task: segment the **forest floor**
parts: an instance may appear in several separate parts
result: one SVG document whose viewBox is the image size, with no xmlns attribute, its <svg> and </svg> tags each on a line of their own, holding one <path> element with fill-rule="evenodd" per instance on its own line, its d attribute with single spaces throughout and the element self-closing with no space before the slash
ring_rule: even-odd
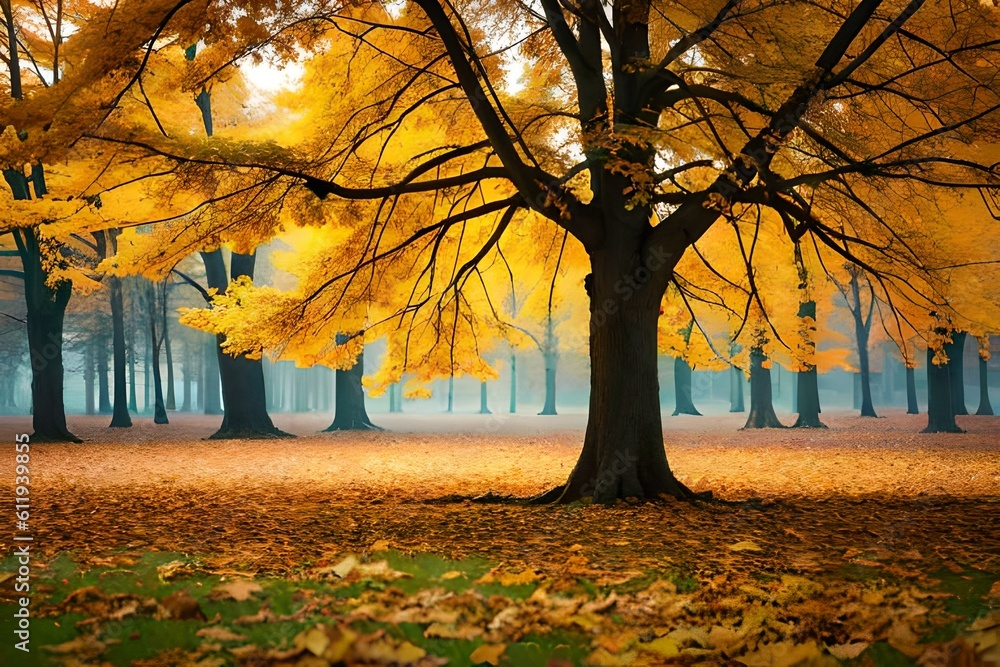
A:
<svg viewBox="0 0 1000 667">
<path fill-rule="evenodd" d="M 824 413 L 829 429 L 740 431 L 743 415 L 666 418 L 667 457 L 681 481 L 731 502 L 534 506 L 469 501 L 483 494 L 530 496 L 565 481 L 581 446 L 584 416 L 376 415 L 385 432 L 318 434 L 329 416 L 276 415 L 276 426 L 303 436 L 293 440 L 205 442 L 219 418 L 174 414 L 168 427 L 141 418 L 130 430 L 108 431 L 105 416 L 70 419 L 85 444 L 31 446 L 31 654 L 14 651 L 15 559 L 8 555 L 0 570 L 0 665 L 156 665 L 501 664 L 505 665 L 726 664 L 1000 665 L 1000 418 L 959 417 L 966 434 L 920 435 L 927 417 L 897 414 L 879 420 Z M 6 488 L 13 489 L 14 437 L 0 456 Z M 14 553 L 12 508 L 4 519 L 5 554 Z M 29 430 L 25 419 L 2 418 L 0 426 L 7 434 Z"/>
</svg>

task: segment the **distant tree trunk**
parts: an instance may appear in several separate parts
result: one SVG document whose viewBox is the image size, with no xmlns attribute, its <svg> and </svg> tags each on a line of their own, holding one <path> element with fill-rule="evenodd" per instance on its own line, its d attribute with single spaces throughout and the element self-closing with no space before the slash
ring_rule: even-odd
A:
<svg viewBox="0 0 1000 667">
<path fill-rule="evenodd" d="M 449 376 L 447 399 L 447 412 L 452 414 L 454 406 L 454 376 L 453 374 Z"/>
<path fill-rule="evenodd" d="M 512 350 L 511 357 L 510 397 L 509 406 L 509 414 L 516 414 L 517 406 L 517 359 L 516 354 Z"/>
<path fill-rule="evenodd" d="M 821 410 L 818 389 L 818 374 L 815 365 L 806 364 L 806 369 L 796 373 L 795 402 L 795 411 L 799 414 L 793 428 L 826 428 L 820 419 Z M 817 313 L 816 302 L 811 300 L 801 302 L 799 307 L 798 316 L 802 322 L 811 320 L 815 322 Z M 808 344 L 811 353 L 815 353 L 815 344 L 810 336 Z"/>
<path fill-rule="evenodd" d="M 674 366 L 675 404 L 674 416 L 684 414 L 701 416 L 701 413 L 694 407 L 692 396 L 692 370 L 688 362 L 679 357 L 674 357 Z"/>
<path fill-rule="evenodd" d="M 283 437 L 294 437 L 274 427 L 267 411 L 267 400 L 261 361 L 250 359 L 243 355 L 235 357 L 223 352 L 224 335 L 218 334 L 216 351 L 222 387 L 223 409 L 223 421 L 219 430 L 209 438 L 214 439 L 253 439 Z M 230 278 L 226 277 L 225 264 L 221 250 L 201 253 L 205 266 L 208 285 L 222 293 L 228 288 L 230 280 L 235 280 L 243 276 L 253 278 L 255 254 L 231 253 Z"/>
<path fill-rule="evenodd" d="M 158 319 L 158 301 L 156 291 L 156 286 L 150 282 L 147 291 L 149 322 L 149 328 L 151 344 L 152 358 L 151 362 L 152 368 L 154 399 L 154 424 L 167 424 L 168 420 L 164 402 L 160 364 L 160 349 L 162 341 L 157 332 L 156 320 Z"/>
<path fill-rule="evenodd" d="M 114 392 L 113 414 L 110 427 L 115 428 L 125 428 L 133 426 L 131 420 L 127 403 L 128 399 L 126 385 L 127 361 L 124 325 L 124 306 L 121 279 L 116 276 L 108 276 L 110 295 L 110 304 L 113 334 L 112 339 L 113 348 Z M 134 377 L 132 390 L 134 395 Z M 134 364 L 131 371 L 134 375 Z"/>
<path fill-rule="evenodd" d="M 771 376 L 770 369 L 764 366 L 766 357 L 762 349 L 758 347 L 753 347 L 750 354 L 751 365 L 750 384 L 751 395 L 749 416 L 744 428 L 784 428 L 776 416 L 773 406 Z"/>
<path fill-rule="evenodd" d="M 167 370 L 167 382 L 165 406 L 167 410 L 176 410 L 175 387 L 175 382 L 172 349 L 169 334 L 169 320 L 166 314 L 166 301 L 169 293 L 165 291 L 164 296 L 163 341 Z"/>
<path fill-rule="evenodd" d="M 907 414 L 919 414 L 919 409 L 916 392 L 915 369 L 907 364 L 906 371 L 907 408 Z"/>
<path fill-rule="evenodd" d="M 104 335 L 96 336 L 95 342 L 96 348 L 96 360 L 98 387 L 98 408 L 99 414 L 106 415 L 112 414 L 113 411 L 111 403 L 109 380 L 109 363 L 107 345 L 107 341 Z"/>
<path fill-rule="evenodd" d="M 398 382 L 391 384 L 388 389 L 389 393 L 390 404 L 389 409 L 390 413 L 402 413 L 399 390 L 400 390 Z"/>
<path fill-rule="evenodd" d="M 209 415 L 219 415 L 223 414 L 220 390 L 219 351 L 219 341 L 214 336 L 207 340 L 204 348 L 203 367 L 203 379 L 200 389 L 202 399 L 204 414 Z"/>
<path fill-rule="evenodd" d="M 550 299 L 545 332 L 543 355 L 545 372 L 545 398 L 543 407 L 539 415 L 556 415 L 556 385 L 558 361 L 558 341 L 555 335 L 554 325 L 552 317 L 552 299 L 550 294 Z"/>
<path fill-rule="evenodd" d="M 951 433 L 958 433 L 965 432 L 957 426 L 951 398 L 951 384 L 949 368 L 947 363 L 939 365 L 933 362 L 934 351 L 928 346 L 927 355 L 928 399 L 928 425 L 923 432 L 928 433 L 946 432 Z M 942 331 L 937 332 L 943 335 Z"/>
<path fill-rule="evenodd" d="M 488 406 L 488 396 L 487 383 L 482 380 L 480 388 L 480 414 L 492 414 Z"/>
<path fill-rule="evenodd" d="M 969 415 L 965 402 L 964 363 L 964 350 L 968 332 L 954 331 L 951 336 L 953 342 L 945 344 L 945 352 L 949 359 L 948 364 L 951 393 L 952 408 L 955 415 Z"/>
<path fill-rule="evenodd" d="M 990 401 L 988 379 L 988 361 L 980 356 L 979 361 L 980 402 L 976 415 L 985 416 L 993 416 L 994 412 Z"/>
<path fill-rule="evenodd" d="M 152 345 L 150 341 L 150 332 L 148 327 L 146 327 L 145 335 L 144 356 L 144 412 L 149 414 L 151 405 L 151 382 L 152 376 L 151 372 L 152 358 Z"/>
<path fill-rule="evenodd" d="M 335 413 L 333 422 L 325 432 L 361 430 L 382 430 L 371 422 L 367 413 L 365 403 L 365 397 L 362 381 L 364 373 L 364 354 L 363 349 L 356 362 L 350 369 L 336 371 Z M 342 334 L 338 334 L 338 345 L 347 342 L 347 337 Z"/>
<path fill-rule="evenodd" d="M 183 345 L 183 356 L 181 370 L 183 376 L 182 401 L 181 411 L 188 412 L 192 409 L 192 361 L 190 357 L 190 351 L 186 338 Z"/>
<path fill-rule="evenodd" d="M 745 380 L 743 371 L 734 365 L 730 365 L 730 413 L 741 413 L 745 412 L 744 392 L 744 384 Z"/>
<path fill-rule="evenodd" d="M 294 401 L 293 412 L 300 413 L 304 413 L 309 411 L 310 394 L 310 379 L 308 369 L 299 368 L 295 368 L 293 372 L 294 374 Z"/>
<path fill-rule="evenodd" d="M 882 393 L 883 401 L 885 405 L 889 406 L 894 404 L 894 387 L 893 360 L 888 346 L 883 346 L 883 353 Z"/>
<path fill-rule="evenodd" d="M 128 338 L 127 342 L 128 348 L 129 398 L 129 404 L 128 409 L 131 413 L 138 414 L 137 398 L 136 369 L 135 357 L 136 353 L 135 335 L 136 323 L 134 302 L 130 301 L 129 315 L 130 325 L 128 331 Z"/>
<path fill-rule="evenodd" d="M 83 371 L 85 394 L 85 404 L 84 411 L 86 415 L 93 415 L 96 413 L 95 386 L 95 366 L 94 353 L 95 341 L 92 339 L 87 341 L 84 351 L 84 373 Z"/>
<path fill-rule="evenodd" d="M 863 316 L 860 289 L 860 279 L 858 271 L 851 271 L 851 284 L 850 282 L 854 305 L 851 310 L 854 317 L 856 338 L 859 361 L 861 397 L 861 417 L 877 417 L 873 404 L 871 388 L 871 378 L 869 352 L 869 340 L 874 304 L 874 292 L 871 293 L 867 316 Z"/>
</svg>

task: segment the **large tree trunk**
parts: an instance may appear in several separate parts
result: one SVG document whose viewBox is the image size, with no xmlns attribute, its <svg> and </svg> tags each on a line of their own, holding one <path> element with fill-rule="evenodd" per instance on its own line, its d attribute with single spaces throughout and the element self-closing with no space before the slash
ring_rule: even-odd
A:
<svg viewBox="0 0 1000 667">
<path fill-rule="evenodd" d="M 216 349 L 222 388 L 224 417 L 220 428 L 210 439 L 253 439 L 283 437 L 294 437 L 274 427 L 267 410 L 267 400 L 261 360 L 248 359 L 245 354 L 234 357 L 223 352 L 224 335 L 219 334 Z M 201 253 L 206 269 L 206 275 L 209 286 L 223 292 L 228 288 L 229 280 L 226 276 L 225 265 L 221 250 Z M 232 253 L 230 277 L 233 281 L 242 276 L 253 277 L 255 256 Z"/>
<path fill-rule="evenodd" d="M 627 497 L 656 498 L 666 495 L 681 498 L 691 498 L 695 495 L 676 478 L 669 467 L 665 453 L 660 409 L 657 356 L 657 325 L 661 295 L 654 290 L 635 290 L 627 300 L 615 293 L 614 286 L 635 267 L 629 262 L 614 262 L 600 253 L 592 256 L 593 273 L 587 283 L 591 299 L 590 335 L 591 391 L 588 423 L 582 453 L 564 488 L 542 496 L 540 500 L 557 499 L 565 503 L 591 496 L 595 502 L 608 502 Z"/>
<path fill-rule="evenodd" d="M 969 415 L 965 402 L 964 363 L 964 350 L 968 332 L 954 331 L 952 335 L 952 342 L 945 344 L 945 352 L 949 359 L 948 363 L 952 408 L 955 415 Z"/>
<path fill-rule="evenodd" d="M 906 373 L 907 408 L 907 414 L 919 414 L 919 408 L 917 398 L 915 376 L 915 369 L 910 366 L 906 366 Z"/>
<path fill-rule="evenodd" d="M 989 397 L 988 372 L 988 361 L 980 356 L 979 361 L 980 402 L 976 415 L 985 416 L 993 416 L 994 412 Z"/>
<path fill-rule="evenodd" d="M 362 381 L 364 373 L 364 355 L 363 350 L 359 355 L 355 364 L 349 369 L 336 371 L 335 414 L 332 424 L 325 430 L 326 432 L 360 430 L 382 430 L 371 422 L 367 414 L 365 404 L 365 397 Z M 343 344 L 347 340 L 338 333 L 338 344 Z"/>
<path fill-rule="evenodd" d="M 126 382 L 127 363 L 124 324 L 124 308 L 121 279 L 115 276 L 108 276 L 110 295 L 110 304 L 113 334 L 112 339 L 113 349 L 114 391 L 113 414 L 110 427 L 115 428 L 124 428 L 131 427 L 132 423 L 127 404 L 128 400 Z"/>
<path fill-rule="evenodd" d="M 690 366 L 686 361 L 679 357 L 674 357 L 675 409 L 672 416 L 683 414 L 701 416 L 701 413 L 694 407 L 692 396 L 692 370 Z"/>
<path fill-rule="evenodd" d="M 29 351 L 32 373 L 32 409 L 34 434 L 31 441 L 82 442 L 67 429 L 63 392 L 64 373 L 63 358 L 63 327 L 66 308 L 70 300 L 72 288 L 70 282 L 62 282 L 54 289 L 46 284 L 47 274 L 42 265 L 38 241 L 33 230 L 14 230 L 14 234 L 23 265 Z"/>
<path fill-rule="evenodd" d="M 928 426 L 924 429 L 923 433 L 935 433 L 939 432 L 958 433 L 965 432 L 957 426 L 952 402 L 950 374 L 948 364 L 933 364 L 934 351 L 928 347 L 927 356 L 928 396 Z"/>
<path fill-rule="evenodd" d="M 98 413 L 106 416 L 113 413 L 111 402 L 109 380 L 109 363 L 107 345 L 107 340 L 102 334 L 95 339 L 96 347 L 96 362 L 98 386 Z"/>
<path fill-rule="evenodd" d="M 745 381 L 743 371 L 734 365 L 730 367 L 730 413 L 741 413 L 745 412 L 744 390 L 743 386 Z"/>
<path fill-rule="evenodd" d="M 744 428 L 784 428 L 775 413 L 773 406 L 771 376 L 770 369 L 764 366 L 766 357 L 762 349 L 758 347 L 753 347 L 750 354 L 751 366 L 750 382 L 751 388 L 750 412 Z"/>
</svg>

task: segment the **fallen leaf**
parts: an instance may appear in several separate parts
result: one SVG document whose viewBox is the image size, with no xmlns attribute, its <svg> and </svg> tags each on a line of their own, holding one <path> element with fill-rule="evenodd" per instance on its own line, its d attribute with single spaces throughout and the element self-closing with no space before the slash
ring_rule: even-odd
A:
<svg viewBox="0 0 1000 667">
<path fill-rule="evenodd" d="M 503 654 L 506 648 L 506 644 L 482 644 L 473 651 L 469 657 L 471 664 L 478 664 L 487 663 L 493 665 L 498 665 Z"/>
<path fill-rule="evenodd" d="M 762 551 L 761 547 L 752 541 L 744 540 L 746 541 L 741 541 L 729 546 L 730 551 L 740 552 L 747 551 L 754 552 L 758 552 Z"/>
<path fill-rule="evenodd" d="M 240 641 L 248 638 L 243 635 L 237 634 L 220 627 L 209 627 L 200 629 L 196 632 L 196 636 L 219 641 Z"/>
<path fill-rule="evenodd" d="M 259 593 L 263 592 L 262 587 L 257 583 L 247 580 L 237 580 L 217 585 L 212 591 L 209 596 L 212 600 L 231 599 L 238 601 L 245 601 L 251 599 L 254 593 Z"/>
</svg>

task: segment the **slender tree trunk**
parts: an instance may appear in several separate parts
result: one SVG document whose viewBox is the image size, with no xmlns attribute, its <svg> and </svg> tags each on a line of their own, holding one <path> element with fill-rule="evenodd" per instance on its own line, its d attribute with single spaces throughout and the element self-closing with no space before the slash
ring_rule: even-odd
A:
<svg viewBox="0 0 1000 667">
<path fill-rule="evenodd" d="M 894 362 L 888 346 L 883 346 L 882 395 L 883 401 L 886 406 L 894 405 L 894 375 L 893 370 L 894 366 Z"/>
<path fill-rule="evenodd" d="M 985 416 L 993 416 L 994 412 L 990 402 L 988 378 L 988 361 L 980 356 L 979 361 L 980 402 L 976 415 Z"/>
<path fill-rule="evenodd" d="M 449 376 L 447 399 L 447 412 L 452 414 L 454 406 L 454 376 L 453 374 Z"/>
<path fill-rule="evenodd" d="M 165 406 L 167 410 L 176 410 L 175 385 L 175 381 L 172 349 L 169 334 L 169 320 L 166 314 L 166 302 L 164 305 L 163 330 L 163 345 L 165 352 L 165 356 L 167 371 L 166 384 L 166 393 Z M 168 293 L 164 292 L 164 299 L 168 299 Z"/>
<path fill-rule="evenodd" d="M 234 357 L 222 352 L 224 336 L 220 334 L 217 340 L 216 353 L 221 381 L 224 412 L 223 422 L 219 430 L 210 439 L 251 439 L 285 437 L 294 437 L 274 427 L 267 411 L 267 399 L 261 361 L 249 359 L 244 355 Z M 201 253 L 206 269 L 206 275 L 209 286 L 223 292 L 228 288 L 229 282 L 242 276 L 253 277 L 255 256 L 232 253 L 230 278 L 226 277 L 225 264 L 221 250 Z"/>
<path fill-rule="evenodd" d="M 151 361 L 153 382 L 154 400 L 154 424 L 167 424 L 168 420 L 164 400 L 160 364 L 160 349 L 162 341 L 158 334 L 156 324 L 158 313 L 156 285 L 150 283 L 147 290 L 149 317 L 149 331 L 152 357 Z"/>
<path fill-rule="evenodd" d="M 110 427 L 115 428 L 125 428 L 133 426 L 131 420 L 127 403 L 128 398 L 126 384 L 127 362 L 124 323 L 124 306 L 121 279 L 116 276 L 108 276 L 110 295 L 110 304 L 113 334 L 112 339 L 113 351 L 114 391 L 113 414 Z"/>
<path fill-rule="evenodd" d="M 557 389 L 558 352 L 554 349 L 545 350 L 544 356 L 545 362 L 545 398 L 543 407 L 539 415 L 545 415 L 550 416 L 557 415 L 556 401 Z"/>
<path fill-rule="evenodd" d="M 770 369 L 764 366 L 766 357 L 762 349 L 755 347 L 750 352 L 751 368 L 750 382 L 751 386 L 750 412 L 744 428 L 784 428 L 775 413 L 773 406 L 771 376 Z"/>
<path fill-rule="evenodd" d="M 873 404 L 871 384 L 870 362 L 868 345 L 869 331 L 860 321 L 856 321 L 856 332 L 858 347 L 860 374 L 861 402 L 861 417 L 877 417 Z"/>
<path fill-rule="evenodd" d="M 84 375 L 85 401 L 84 412 L 87 416 L 96 414 L 95 385 L 96 376 L 95 371 L 95 352 L 94 354 L 95 343 L 95 339 L 89 339 L 84 349 Z"/>
<path fill-rule="evenodd" d="M 130 299 L 128 339 L 127 338 L 128 352 L 129 394 L 129 403 L 128 410 L 134 414 L 138 414 L 137 397 L 136 370 L 136 364 L 135 360 L 136 352 L 136 346 L 135 337 L 136 325 L 134 299 Z M 120 279 L 118 284 L 122 285 Z"/>
<path fill-rule="evenodd" d="M 683 359 L 679 357 L 675 357 L 673 363 L 674 367 L 675 409 L 672 416 L 683 414 L 701 416 L 701 414 L 696 408 L 693 403 L 692 394 L 692 370 L 689 364 Z"/>
<path fill-rule="evenodd" d="M 915 375 L 915 369 L 907 365 L 906 370 L 907 411 L 907 414 L 919 414 L 919 408 L 917 399 Z"/>
<path fill-rule="evenodd" d="M 934 351 L 928 347 L 927 356 L 928 394 L 928 425 L 923 432 L 928 433 L 946 432 L 951 433 L 959 433 L 964 432 L 956 423 L 951 394 L 951 382 L 949 368 L 947 363 L 938 365 L 933 363 Z"/>
<path fill-rule="evenodd" d="M 690 499 L 695 495 L 679 481 L 670 470 L 665 453 L 660 408 L 657 355 L 657 324 L 662 293 L 654 289 L 637 289 L 625 300 L 614 289 L 623 276 L 646 268 L 636 267 L 634 258 L 622 260 L 609 250 L 591 254 L 593 272 L 585 283 L 591 299 L 590 333 L 591 391 L 588 423 L 582 453 L 565 486 L 542 496 L 540 500 L 558 499 L 564 503 L 591 496 L 596 503 L 630 497 L 658 498 L 664 495 Z"/>
<path fill-rule="evenodd" d="M 95 341 L 96 349 L 96 360 L 98 387 L 98 413 L 104 415 L 109 415 L 113 412 L 110 395 L 109 376 L 109 361 L 108 356 L 107 339 L 102 335 L 96 337 Z"/>
<path fill-rule="evenodd" d="M 200 389 L 204 414 L 209 415 L 219 415 L 223 414 L 222 402 L 220 390 L 219 349 L 219 340 L 214 336 L 207 340 L 204 348 L 203 367 L 203 379 Z"/>
<path fill-rule="evenodd" d="M 399 392 L 399 387 L 398 383 L 393 383 L 388 387 L 390 403 L 389 409 L 390 413 L 397 413 L 401 412 Z"/>
<path fill-rule="evenodd" d="M 509 414 L 516 414 L 517 406 L 517 355 L 512 350 L 511 357 L 510 397 L 509 406 Z"/>
<path fill-rule="evenodd" d="M 965 402 L 964 361 L 964 350 L 968 332 L 954 331 L 952 335 L 952 342 L 945 345 L 945 352 L 949 359 L 948 363 L 949 375 L 951 386 L 951 395 L 952 407 L 955 415 L 969 415 Z"/>
<path fill-rule="evenodd" d="M 183 376 L 182 395 L 182 403 L 181 410 L 188 413 L 192 408 L 192 361 L 190 357 L 190 351 L 186 339 L 183 346 L 183 357 L 181 371 Z"/>
<path fill-rule="evenodd" d="M 488 394 L 487 383 L 482 380 L 480 388 L 480 414 L 492 414 L 488 406 Z"/>
<path fill-rule="evenodd" d="M 152 347 L 149 328 L 147 327 L 145 333 L 144 358 L 144 412 L 149 414 L 151 405 L 151 387 L 152 375 L 151 371 L 152 361 Z"/>
<path fill-rule="evenodd" d="M 382 430 L 371 422 L 367 414 L 365 403 L 365 397 L 362 381 L 364 373 L 364 353 L 362 349 L 355 364 L 349 369 L 336 371 L 335 411 L 334 420 L 325 432 L 360 430 Z M 346 337 L 338 333 L 338 344 L 346 343 Z"/>
</svg>

